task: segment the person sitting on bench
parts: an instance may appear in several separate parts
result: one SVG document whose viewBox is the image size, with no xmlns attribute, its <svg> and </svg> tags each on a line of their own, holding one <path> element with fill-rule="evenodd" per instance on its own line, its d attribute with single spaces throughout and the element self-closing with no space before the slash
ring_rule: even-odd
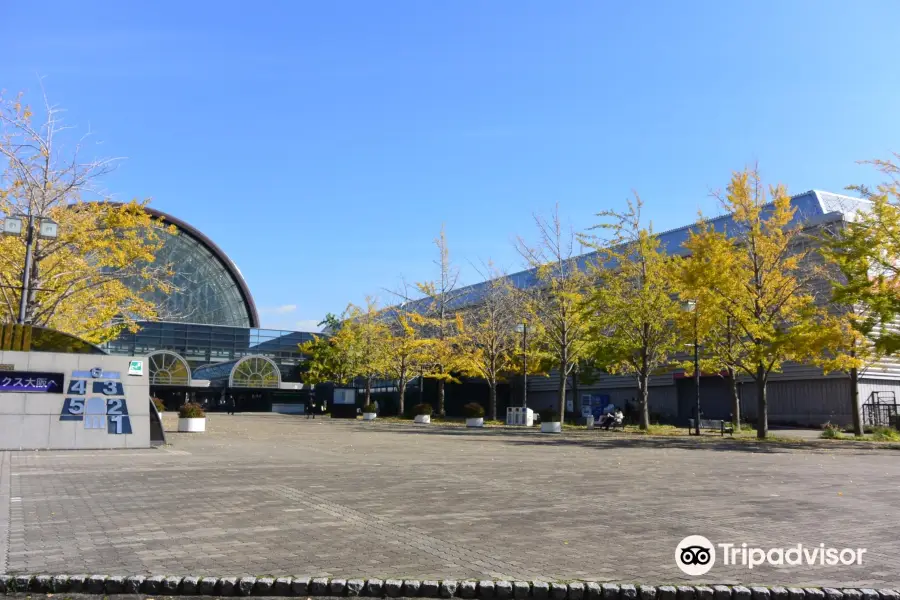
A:
<svg viewBox="0 0 900 600">
<path fill-rule="evenodd" d="M 601 427 L 607 430 L 611 427 L 619 427 L 623 426 L 624 420 L 624 415 L 620 409 L 616 407 L 613 413 L 609 413 L 604 416 L 602 422 Z"/>
</svg>

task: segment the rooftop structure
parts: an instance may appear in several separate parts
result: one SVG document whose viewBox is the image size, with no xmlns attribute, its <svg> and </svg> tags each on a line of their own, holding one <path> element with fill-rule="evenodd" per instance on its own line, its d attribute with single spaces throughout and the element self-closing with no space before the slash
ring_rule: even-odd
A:
<svg viewBox="0 0 900 600">
<path fill-rule="evenodd" d="M 842 220 L 861 210 L 867 210 L 870 202 L 862 199 L 823 191 L 812 190 L 791 197 L 791 204 L 796 210 L 790 226 L 799 224 L 806 228 L 824 223 Z M 684 254 L 683 243 L 688 240 L 689 232 L 697 226 L 693 223 L 687 225 L 657 233 L 663 248 L 674 254 Z M 485 292 L 487 281 L 460 288 L 454 292 L 449 308 L 455 310 L 461 309 L 479 302 Z M 505 276 L 516 288 L 525 289 L 537 284 L 536 269 L 528 269 Z M 717 231 L 735 231 L 737 226 L 731 214 L 705 220 Z M 575 257 L 579 268 L 585 268 L 597 259 L 597 252 L 591 252 Z M 429 301 L 425 298 L 413 301 L 406 306 L 415 310 L 425 310 Z M 766 209 L 771 210 L 774 206 L 770 203 Z"/>
</svg>

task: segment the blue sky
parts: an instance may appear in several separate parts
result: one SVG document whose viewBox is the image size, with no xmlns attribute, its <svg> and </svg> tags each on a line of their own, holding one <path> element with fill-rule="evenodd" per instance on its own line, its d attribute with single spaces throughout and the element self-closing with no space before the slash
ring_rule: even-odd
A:
<svg viewBox="0 0 900 600">
<path fill-rule="evenodd" d="M 488 259 L 513 272 L 523 266 L 512 242 L 517 235 L 534 238 L 533 213 L 547 214 L 555 204 L 576 230 L 592 225 L 599 210 L 621 207 L 633 189 L 639 192 L 656 229 L 669 229 L 719 211 L 709 192 L 726 184 L 731 171 L 758 161 L 766 179 L 785 183 L 793 194 L 813 188 L 840 191 L 849 184 L 874 180 L 872 172 L 854 161 L 900 152 L 900 73 L 895 56 L 900 6 L 895 0 L 714 2 L 372 2 L 86 1 L 35 6 L 25 1 L 0 4 L 0 88 L 39 99 L 41 76 L 50 99 L 66 108 L 68 123 L 93 129 L 103 155 L 128 157 L 103 184 L 120 199 L 151 197 L 153 206 L 190 222 L 214 239 L 243 271 L 268 327 L 300 328 L 371 294 L 390 300 L 384 288 L 435 277 L 433 240 L 443 223 L 465 284 L 479 280 L 475 266 Z"/>
</svg>

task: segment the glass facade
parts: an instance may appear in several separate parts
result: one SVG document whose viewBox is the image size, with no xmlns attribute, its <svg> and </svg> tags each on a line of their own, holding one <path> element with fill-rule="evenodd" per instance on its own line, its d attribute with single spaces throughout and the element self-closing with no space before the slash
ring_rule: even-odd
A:
<svg viewBox="0 0 900 600">
<path fill-rule="evenodd" d="M 171 293 L 151 292 L 146 297 L 160 307 L 160 318 L 169 321 L 249 327 L 253 324 L 250 309 L 237 280 L 238 274 L 229 270 L 224 263 L 228 258 L 216 256 L 209 247 L 191 233 L 182 229 L 175 235 L 164 233 L 166 239 L 163 247 L 156 257 L 159 262 L 173 266 L 174 274 L 171 281 L 176 289 Z"/>
<path fill-rule="evenodd" d="M 234 361 L 207 365 L 197 368 L 192 375 L 194 379 L 211 381 L 218 388 L 227 383 L 229 388 L 267 388 L 278 389 L 281 382 L 281 369 L 271 359 L 257 355 L 253 355 Z"/>
<path fill-rule="evenodd" d="M 311 333 L 171 322 L 144 322 L 137 333 L 125 332 L 116 339 L 106 343 L 103 348 L 111 354 L 141 356 L 146 356 L 158 350 L 167 350 L 175 352 L 186 360 L 192 369 L 211 364 L 232 362 L 244 357 L 254 355 L 267 357 L 278 365 L 284 381 L 296 381 L 296 370 L 301 361 L 298 344 L 311 340 L 315 334 Z"/>
<path fill-rule="evenodd" d="M 148 356 L 150 385 L 175 385 L 186 386 L 191 383 L 190 368 L 187 362 L 178 354 L 167 350 L 153 352 Z"/>
</svg>

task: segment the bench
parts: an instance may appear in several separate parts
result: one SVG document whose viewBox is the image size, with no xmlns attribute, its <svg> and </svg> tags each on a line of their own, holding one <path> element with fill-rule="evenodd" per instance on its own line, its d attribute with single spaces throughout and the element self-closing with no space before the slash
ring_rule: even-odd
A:
<svg viewBox="0 0 900 600">
<path fill-rule="evenodd" d="M 726 433 L 733 436 L 734 430 L 733 423 L 722 420 L 708 419 L 702 419 L 701 417 L 699 424 L 701 429 L 719 431 L 723 437 Z M 695 420 L 691 417 L 689 420 L 689 430 L 692 431 L 695 427 Z"/>
<path fill-rule="evenodd" d="M 625 422 L 624 418 L 620 419 L 621 420 L 614 419 L 608 429 L 613 430 L 619 429 L 624 432 L 625 428 Z M 601 420 L 597 419 L 594 423 L 594 427 L 598 429 L 606 429 L 605 425 L 601 425 Z"/>
</svg>

